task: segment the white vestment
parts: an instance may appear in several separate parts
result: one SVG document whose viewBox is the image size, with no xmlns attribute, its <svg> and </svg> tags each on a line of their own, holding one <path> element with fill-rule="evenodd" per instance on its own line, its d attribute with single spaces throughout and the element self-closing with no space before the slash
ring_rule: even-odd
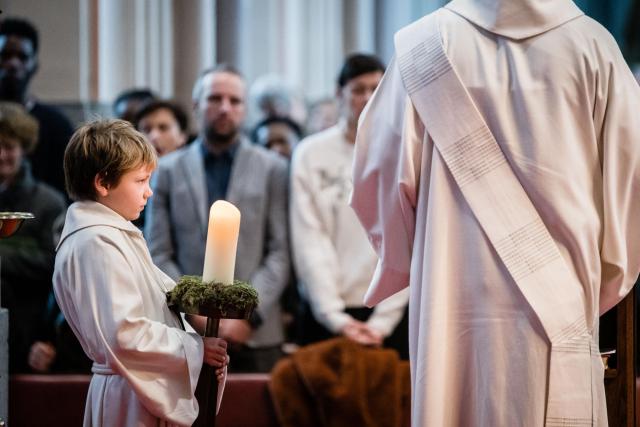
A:
<svg viewBox="0 0 640 427">
<path fill-rule="evenodd" d="M 596 340 L 599 315 L 620 301 L 631 288 L 640 268 L 640 240 L 629 233 L 640 229 L 639 164 L 640 123 L 635 116 L 640 109 L 640 91 L 611 36 L 602 27 L 581 13 L 571 1 L 537 2 L 524 0 L 475 2 L 455 0 L 441 12 L 440 29 L 446 53 L 570 268 L 580 281 L 584 294 L 584 314 Z M 413 398 L 412 421 L 414 426 L 543 426 L 545 419 L 550 354 L 548 340 L 538 320 L 486 237 L 411 103 L 394 60 L 361 118 L 356 146 L 352 203 L 381 259 L 367 297 L 367 304 L 373 304 L 410 284 L 410 346 Z M 572 425 L 607 425 L 602 378 L 596 379 L 598 387 L 593 397 L 593 417 Z"/>
<path fill-rule="evenodd" d="M 165 292 L 176 284 L 152 263 L 146 244 L 141 232 L 130 222 L 100 203 L 88 201 L 74 203 L 69 208 L 57 252 L 53 282 L 57 301 L 69 324 L 78 338 L 86 354 L 94 361 L 92 378 L 87 399 L 84 426 L 187 426 L 192 424 L 198 414 L 198 404 L 194 394 L 203 361 L 203 339 L 185 322 L 188 331 L 181 330 L 180 319 L 167 307 Z M 218 406 L 224 389 L 223 384 L 219 387 Z"/>
</svg>

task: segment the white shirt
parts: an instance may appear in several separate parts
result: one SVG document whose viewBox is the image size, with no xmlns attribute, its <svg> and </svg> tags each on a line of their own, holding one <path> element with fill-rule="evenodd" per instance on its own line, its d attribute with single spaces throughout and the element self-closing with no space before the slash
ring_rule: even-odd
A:
<svg viewBox="0 0 640 427">
<path fill-rule="evenodd" d="M 377 257 L 368 240 L 365 232 L 348 202 L 352 187 L 351 179 L 354 145 L 345 139 L 343 126 L 337 125 L 307 138 L 297 146 L 292 160 L 290 216 L 294 262 L 303 293 L 310 305 L 317 321 L 333 332 L 338 334 L 351 317 L 344 312 L 344 308 L 364 306 L 362 301 L 375 269 Z M 386 336 L 393 332 L 403 315 L 408 296 L 406 292 L 379 305 L 366 323 Z"/>
</svg>

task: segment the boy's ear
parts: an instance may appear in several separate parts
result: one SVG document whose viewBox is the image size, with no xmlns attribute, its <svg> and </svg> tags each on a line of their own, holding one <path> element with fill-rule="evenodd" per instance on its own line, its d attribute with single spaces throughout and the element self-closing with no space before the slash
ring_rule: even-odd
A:
<svg viewBox="0 0 640 427">
<path fill-rule="evenodd" d="M 105 185 L 103 180 L 100 176 L 99 174 L 96 174 L 94 178 L 94 187 L 96 191 L 97 194 L 102 197 L 106 197 L 107 196 L 109 192 L 109 188 Z"/>
</svg>

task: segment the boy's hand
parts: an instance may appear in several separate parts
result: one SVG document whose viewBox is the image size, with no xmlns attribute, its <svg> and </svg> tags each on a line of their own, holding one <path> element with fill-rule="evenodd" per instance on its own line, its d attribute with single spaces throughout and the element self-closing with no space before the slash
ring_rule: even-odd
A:
<svg viewBox="0 0 640 427">
<path fill-rule="evenodd" d="M 204 362 L 213 367 L 224 370 L 228 363 L 228 358 L 226 350 L 227 348 L 227 343 L 224 339 L 213 337 L 203 337 L 204 347 L 204 354 L 203 358 Z"/>
<path fill-rule="evenodd" d="M 216 372 L 216 379 L 218 383 L 221 383 L 223 381 L 225 374 L 226 368 L 227 370 L 226 366 L 221 368 L 216 369 L 215 374 Z"/>
</svg>

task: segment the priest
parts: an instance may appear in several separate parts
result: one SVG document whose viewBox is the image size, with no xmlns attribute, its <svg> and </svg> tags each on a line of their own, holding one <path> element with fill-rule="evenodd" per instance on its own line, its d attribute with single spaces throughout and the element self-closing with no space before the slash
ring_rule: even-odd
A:
<svg viewBox="0 0 640 427">
<path fill-rule="evenodd" d="M 640 90 L 611 35 L 568 0 L 456 0 L 396 33 L 396 55 L 360 119 L 354 159 L 352 204 L 380 259 L 364 303 L 374 305 L 409 285 L 410 289 L 410 342 L 413 426 L 607 426 L 603 370 L 598 347 L 598 318 L 628 294 L 640 270 L 640 119 Z"/>
</svg>

